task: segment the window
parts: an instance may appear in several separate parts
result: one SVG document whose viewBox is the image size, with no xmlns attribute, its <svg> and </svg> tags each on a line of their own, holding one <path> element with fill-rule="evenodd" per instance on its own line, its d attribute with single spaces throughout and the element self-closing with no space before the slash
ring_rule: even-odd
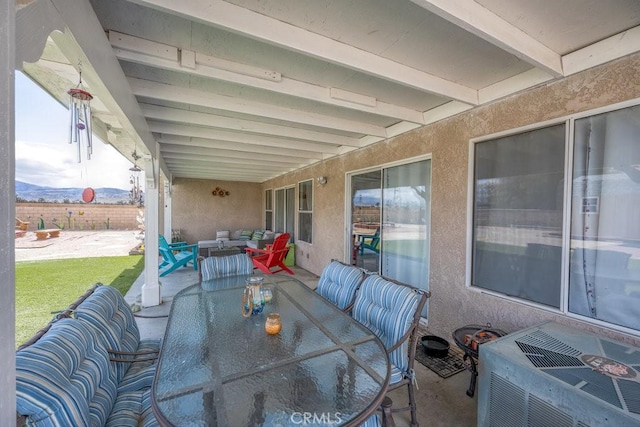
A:
<svg viewBox="0 0 640 427">
<path fill-rule="evenodd" d="M 560 309 L 561 291 L 561 249 L 562 245 L 565 125 L 559 124 L 554 126 L 490 140 L 475 144 L 474 192 L 472 285 Z"/>
<path fill-rule="evenodd" d="M 300 240 L 308 243 L 312 243 L 312 222 L 313 200 L 313 180 L 300 182 L 298 185 L 298 240 Z"/>
<path fill-rule="evenodd" d="M 636 105 L 599 114 L 585 114 L 568 122 L 512 135 L 475 142 L 473 146 L 473 181 L 471 261 L 469 275 L 470 285 L 556 309 L 568 315 L 590 320 L 595 323 L 640 334 L 640 194 L 640 106 Z M 565 163 L 565 147 L 569 147 L 570 161 Z M 569 141 L 567 126 L 572 129 L 573 140 Z"/>
<path fill-rule="evenodd" d="M 265 191 L 265 230 L 273 230 L 273 201 L 272 196 L 273 192 L 272 188 Z"/>
<path fill-rule="evenodd" d="M 640 117 L 640 105 L 598 115 L 582 118 L 575 121 L 571 202 L 572 206 L 568 304 L 569 312 L 623 327 L 640 330 Z"/>
</svg>

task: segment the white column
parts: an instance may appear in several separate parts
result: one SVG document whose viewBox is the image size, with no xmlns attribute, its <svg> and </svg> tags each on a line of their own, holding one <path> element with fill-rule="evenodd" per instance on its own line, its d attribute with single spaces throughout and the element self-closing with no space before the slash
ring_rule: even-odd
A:
<svg viewBox="0 0 640 427">
<path fill-rule="evenodd" d="M 146 307 L 155 306 L 161 304 L 161 291 L 159 279 L 158 264 L 158 237 L 159 231 L 158 224 L 159 202 L 159 162 L 157 156 L 157 146 L 156 152 L 152 153 L 152 157 L 145 160 L 145 257 L 145 282 L 142 287 L 141 292 L 141 306 Z"/>
<path fill-rule="evenodd" d="M 164 182 L 164 235 L 167 239 L 171 239 L 172 225 L 171 210 L 172 210 L 171 187 L 171 178 L 167 178 Z"/>
<path fill-rule="evenodd" d="M 0 390 L 5 391 L 0 394 L 0 425 L 14 425 L 16 403 L 15 392 L 15 341 L 15 236 L 10 234 L 15 227 L 15 137 L 14 120 L 15 116 L 14 101 L 15 56 L 16 52 L 15 37 L 15 1 L 0 2 L 0 193 L 0 254 L 0 338 L 3 343 L 0 347 Z"/>
</svg>

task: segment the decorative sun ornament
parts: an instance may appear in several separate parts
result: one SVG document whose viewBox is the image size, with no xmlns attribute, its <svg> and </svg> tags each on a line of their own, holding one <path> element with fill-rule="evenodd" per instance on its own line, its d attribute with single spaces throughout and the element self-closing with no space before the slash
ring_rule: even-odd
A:
<svg viewBox="0 0 640 427">
<path fill-rule="evenodd" d="M 79 84 L 74 88 L 68 89 L 69 99 L 70 122 L 69 129 L 69 144 L 77 143 L 77 160 L 79 164 L 82 159 L 81 150 L 81 140 L 84 139 L 86 146 L 87 161 L 91 159 L 91 155 L 93 151 L 92 142 L 92 136 L 91 113 L 90 102 L 93 98 L 92 94 L 85 90 L 82 84 L 82 75 L 80 70 L 80 75 Z"/>
</svg>

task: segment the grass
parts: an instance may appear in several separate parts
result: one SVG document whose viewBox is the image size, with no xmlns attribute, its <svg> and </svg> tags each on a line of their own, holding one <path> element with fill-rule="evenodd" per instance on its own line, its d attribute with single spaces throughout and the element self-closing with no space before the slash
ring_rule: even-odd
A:
<svg viewBox="0 0 640 427">
<path fill-rule="evenodd" d="M 115 287 L 124 295 L 144 269 L 144 256 L 115 256 L 113 257 L 100 257 L 17 262 L 16 267 L 16 346 L 27 340 L 48 323 L 53 318 L 54 313 L 65 309 L 82 294 L 94 284 L 98 282 Z"/>
</svg>

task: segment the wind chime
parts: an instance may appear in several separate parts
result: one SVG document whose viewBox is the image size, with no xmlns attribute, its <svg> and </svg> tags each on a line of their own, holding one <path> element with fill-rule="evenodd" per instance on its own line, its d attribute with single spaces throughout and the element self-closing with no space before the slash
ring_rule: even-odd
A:
<svg viewBox="0 0 640 427">
<path fill-rule="evenodd" d="M 93 152 L 92 139 L 91 112 L 90 101 L 94 98 L 89 92 L 85 90 L 82 84 L 82 72 L 79 70 L 79 84 L 74 88 L 68 89 L 69 99 L 70 122 L 69 133 L 69 144 L 77 143 L 77 161 L 79 164 L 82 160 L 81 150 L 81 139 L 84 139 L 86 144 L 87 160 L 90 160 Z"/>
<path fill-rule="evenodd" d="M 70 123 L 69 126 L 69 144 L 77 143 L 77 162 L 81 164 L 82 158 L 82 144 L 81 140 L 84 139 L 86 146 L 87 160 L 90 160 L 93 152 L 91 114 L 90 102 L 93 98 L 92 94 L 85 90 L 82 84 L 82 72 L 80 68 L 79 73 L 79 82 L 77 86 L 68 90 L 69 98 Z M 95 198 L 95 191 L 90 187 L 83 189 L 82 198 L 85 203 L 91 203 Z"/>
<path fill-rule="evenodd" d="M 143 201 L 143 193 L 140 187 L 139 178 L 140 173 L 142 170 L 137 164 L 137 160 L 141 158 L 134 149 L 134 151 L 132 154 L 134 161 L 134 166 L 128 169 L 131 173 L 130 179 L 130 183 L 132 186 L 130 193 L 130 198 L 132 203 L 142 207 Z"/>
</svg>

